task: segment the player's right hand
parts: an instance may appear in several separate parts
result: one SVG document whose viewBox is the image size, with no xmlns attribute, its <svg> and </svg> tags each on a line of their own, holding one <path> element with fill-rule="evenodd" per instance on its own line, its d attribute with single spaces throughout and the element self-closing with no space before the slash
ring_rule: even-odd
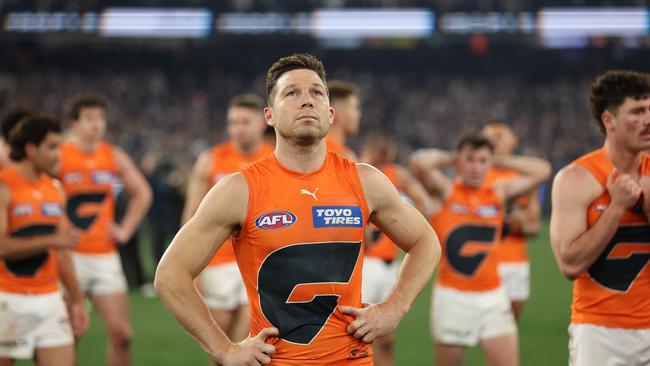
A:
<svg viewBox="0 0 650 366">
<path fill-rule="evenodd" d="M 266 365 L 271 362 L 271 357 L 275 351 L 275 346 L 265 343 L 267 337 L 277 336 L 279 333 L 277 328 L 264 328 L 259 334 L 254 337 L 249 337 L 239 343 L 231 344 L 222 359 L 218 362 L 224 366 L 253 366 Z"/>
<path fill-rule="evenodd" d="M 638 201 L 640 197 L 642 189 L 638 181 L 628 174 L 620 174 L 614 167 L 614 169 L 608 178 L 607 185 L 607 189 L 611 199 L 611 205 L 617 205 L 620 207 L 627 209 L 633 207 Z"/>
<path fill-rule="evenodd" d="M 58 229 L 53 235 L 50 242 L 53 247 L 61 249 L 71 249 L 77 247 L 79 243 L 79 231 L 72 228 Z"/>
</svg>

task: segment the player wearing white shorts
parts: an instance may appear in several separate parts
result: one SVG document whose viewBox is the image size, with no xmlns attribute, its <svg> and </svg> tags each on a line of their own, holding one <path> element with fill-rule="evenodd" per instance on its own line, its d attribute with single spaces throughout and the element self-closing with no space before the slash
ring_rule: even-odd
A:
<svg viewBox="0 0 650 366">
<path fill-rule="evenodd" d="M 462 365 L 465 348 L 479 344 L 485 353 L 488 364 L 497 366 L 518 365 L 518 343 L 516 326 L 505 291 L 501 285 L 497 269 L 498 260 L 493 250 L 499 240 L 504 218 L 504 205 L 507 200 L 530 191 L 550 175 L 550 163 L 540 159 L 524 157 L 494 157 L 492 144 L 484 135 L 474 133 L 463 136 L 458 144 L 457 155 L 433 149 L 416 152 L 412 159 L 412 168 L 430 192 L 438 192 L 443 203 L 441 209 L 431 217 L 430 222 L 441 239 L 443 254 L 432 302 L 432 329 L 436 344 L 436 364 L 440 366 Z M 485 178 L 494 165 L 519 171 L 519 176 L 511 180 L 496 182 L 490 185 L 485 185 Z M 440 169 L 453 163 L 457 177 L 455 181 L 450 180 Z"/>
<path fill-rule="evenodd" d="M 79 289 L 68 250 L 78 244 L 78 233 L 67 227 L 64 218 L 64 198 L 60 184 L 49 176 L 58 162 L 58 153 L 61 140 L 60 122 L 52 118 L 37 116 L 29 116 L 22 120 L 12 129 L 9 140 L 11 162 L 0 171 L 0 366 L 13 365 L 15 359 L 34 359 L 37 365 L 74 366 L 74 335 L 79 336 L 87 329 L 88 319 L 82 295 Z M 66 289 L 65 303 L 59 288 L 59 279 Z"/>
<path fill-rule="evenodd" d="M 398 277 L 400 264 L 398 250 L 395 244 L 377 228 L 371 225 L 370 235 L 371 239 L 366 245 L 366 250 L 362 274 L 362 303 L 377 304 L 385 300 L 394 286 Z M 431 204 L 427 193 L 421 185 L 406 168 L 394 162 L 397 154 L 397 146 L 395 141 L 385 134 L 374 132 L 365 136 L 361 154 L 361 161 L 372 165 L 381 170 L 396 188 L 403 199 L 411 204 L 426 216 L 426 210 L 430 208 Z M 373 342 L 374 362 L 376 366 L 388 366 L 393 365 L 394 361 L 393 349 L 395 334 L 391 332 Z"/>
<path fill-rule="evenodd" d="M 273 148 L 262 141 L 266 126 L 262 113 L 264 106 L 263 100 L 258 95 L 244 94 L 231 99 L 227 113 L 227 130 L 230 141 L 214 146 L 200 155 L 195 164 L 191 178 L 182 218 L 183 223 L 187 222 L 194 214 L 204 196 L 215 183 L 229 174 L 239 171 L 247 164 L 272 153 Z M 199 286 L 206 303 L 209 307 L 213 317 L 231 339 L 240 340 L 246 337 L 249 331 L 248 316 L 248 302 L 245 287 L 239 269 L 236 265 L 234 247 L 229 239 L 215 254 L 199 277 Z"/>
<path fill-rule="evenodd" d="M 72 224 L 81 231 L 79 245 L 75 250 L 74 258 L 78 279 L 83 292 L 89 296 L 105 325 L 108 337 L 107 365 L 112 366 L 128 366 L 131 362 L 131 345 L 132 331 L 129 315 L 126 283 L 116 246 L 127 243 L 135 232 L 151 204 L 152 194 L 148 183 L 127 154 L 121 149 L 105 141 L 107 104 L 102 98 L 86 96 L 73 100 L 68 114 L 72 124 L 72 139 L 61 147 L 61 165 L 59 175 L 68 198 L 66 210 Z M 115 223 L 113 186 L 117 178 L 121 181 L 130 199 L 124 216 L 120 223 Z"/>
<path fill-rule="evenodd" d="M 570 341 L 570 364 L 574 366 L 599 365 L 650 365 L 650 269 L 648 265 L 650 258 L 650 159 L 645 152 L 650 148 L 650 75 L 628 71 L 608 71 L 593 82 L 589 98 L 592 114 L 605 136 L 604 146 L 581 157 L 559 171 L 553 182 L 550 236 L 554 253 L 562 274 L 573 281 L 573 302 L 571 310 Z"/>
<path fill-rule="evenodd" d="M 537 234 L 540 227 L 541 206 L 539 200 L 539 190 L 535 190 L 507 202 L 505 222 L 500 243 L 497 247 L 497 255 L 499 260 L 498 268 L 502 283 L 509 296 L 515 319 L 519 321 L 525 301 L 530 297 L 530 265 L 526 242 L 527 238 Z M 512 154 L 517 145 L 517 139 L 510 127 L 503 122 L 493 121 L 484 126 L 483 132 L 490 140 L 495 148 L 495 155 L 507 156 Z M 517 176 L 517 171 L 502 169 L 492 169 L 486 179 L 487 184 L 500 179 L 511 179 Z"/>
</svg>

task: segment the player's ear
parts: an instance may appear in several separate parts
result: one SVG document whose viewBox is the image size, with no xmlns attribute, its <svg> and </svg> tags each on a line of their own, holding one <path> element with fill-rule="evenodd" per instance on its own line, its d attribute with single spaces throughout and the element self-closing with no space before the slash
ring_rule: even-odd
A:
<svg viewBox="0 0 650 366">
<path fill-rule="evenodd" d="M 605 110 L 602 114 L 601 116 L 601 120 L 606 131 L 607 131 L 614 128 L 614 123 L 615 117 L 609 110 Z"/>
<path fill-rule="evenodd" d="M 273 114 L 272 107 L 267 106 L 267 107 L 264 108 L 264 118 L 266 122 L 266 124 L 270 126 L 274 126 L 275 124 L 274 120 L 273 119 Z"/>
<path fill-rule="evenodd" d="M 334 121 L 335 115 L 335 110 L 334 108 L 330 106 L 329 109 L 329 124 L 332 125 Z"/>
</svg>

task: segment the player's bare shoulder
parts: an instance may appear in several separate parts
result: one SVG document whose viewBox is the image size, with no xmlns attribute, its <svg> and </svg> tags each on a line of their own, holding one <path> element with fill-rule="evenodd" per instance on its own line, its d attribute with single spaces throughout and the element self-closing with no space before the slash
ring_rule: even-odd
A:
<svg viewBox="0 0 650 366">
<path fill-rule="evenodd" d="M 385 175 L 378 169 L 370 164 L 362 163 L 355 163 L 358 171 L 360 181 L 363 188 L 370 211 L 372 212 L 383 205 L 396 199 L 399 200 L 399 196 L 395 187 Z"/>
<path fill-rule="evenodd" d="M 222 222 L 226 222 L 232 224 L 242 224 L 246 217 L 248 207 L 249 193 L 249 189 L 247 181 L 242 173 L 238 172 L 227 175 L 221 179 L 209 190 L 199 208 L 199 211 L 207 213 L 209 217 L 215 218 Z"/>
<path fill-rule="evenodd" d="M 553 196 L 572 196 L 576 198 L 583 198 L 590 201 L 603 193 L 604 189 L 590 171 L 582 165 L 572 163 L 561 169 L 555 176 L 553 180 Z"/>
</svg>

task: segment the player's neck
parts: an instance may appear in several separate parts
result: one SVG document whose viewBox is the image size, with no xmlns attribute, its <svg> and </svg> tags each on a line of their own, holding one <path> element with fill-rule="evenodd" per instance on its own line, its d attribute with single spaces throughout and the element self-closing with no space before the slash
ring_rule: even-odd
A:
<svg viewBox="0 0 650 366">
<path fill-rule="evenodd" d="M 614 139 L 607 138 L 604 143 L 606 154 L 612 163 L 620 173 L 630 174 L 634 175 L 638 173 L 639 167 L 641 163 L 642 152 L 638 151 L 634 151 L 621 144 L 617 144 Z"/>
<path fill-rule="evenodd" d="M 39 173 L 33 163 L 26 159 L 19 162 L 14 162 L 13 164 L 16 170 L 28 180 L 34 182 L 38 180 Z"/>
<path fill-rule="evenodd" d="M 303 146 L 284 140 L 278 140 L 274 153 L 279 163 L 287 169 L 296 172 L 306 174 L 313 172 L 321 168 L 327 153 L 326 146 L 323 140 L 314 145 Z"/>
<path fill-rule="evenodd" d="M 337 142 L 338 142 L 343 145 L 345 145 L 346 141 L 346 137 L 345 131 L 341 128 L 337 126 L 339 125 L 333 124 L 328 133 L 328 136 Z"/>
<path fill-rule="evenodd" d="M 102 141 L 86 141 L 75 136 L 73 140 L 75 144 L 81 151 L 89 153 L 93 152 L 97 150 L 101 142 Z"/>
</svg>

